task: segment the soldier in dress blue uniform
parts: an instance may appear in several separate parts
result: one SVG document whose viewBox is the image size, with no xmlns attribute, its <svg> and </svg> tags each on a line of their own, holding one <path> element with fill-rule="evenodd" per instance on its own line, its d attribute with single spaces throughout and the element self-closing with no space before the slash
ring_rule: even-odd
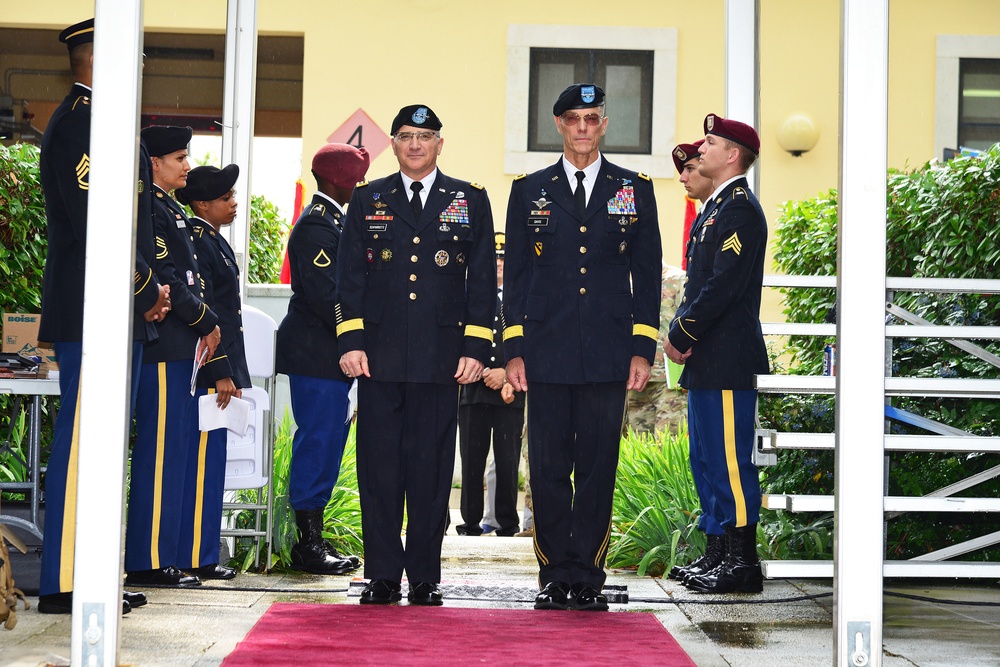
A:
<svg viewBox="0 0 1000 667">
<path fill-rule="evenodd" d="M 607 599 L 601 592 L 606 576 L 603 568 L 610 534 L 613 493 L 627 389 L 642 390 L 649 380 L 659 325 L 661 247 L 654 193 L 650 177 L 610 164 L 598 150 L 608 125 L 604 91 L 594 84 L 577 83 L 563 90 L 553 106 L 554 122 L 564 141 L 564 156 L 549 168 L 515 178 L 511 191 L 506 224 L 505 347 L 508 379 L 517 391 L 528 391 L 528 451 L 533 499 L 535 546 L 541 590 L 535 601 L 535 609 L 607 610 Z"/>
<path fill-rule="evenodd" d="M 151 156 L 154 187 L 153 217 L 156 240 L 154 271 L 161 282 L 171 286 L 172 313 L 158 325 L 158 340 L 145 348 L 136 412 L 137 438 L 133 449 L 125 553 L 126 584 L 135 585 L 188 586 L 201 584 L 198 577 L 186 575 L 177 568 L 180 529 L 184 520 L 182 499 L 191 440 L 191 412 L 197 405 L 190 392 L 192 367 L 196 357 L 202 362 L 213 357 L 221 338 L 217 315 L 205 304 L 205 289 L 194 245 L 194 230 L 179 204 L 167 193 L 185 186 L 189 169 L 187 146 L 193 133 L 190 127 L 155 126 L 143 129 L 141 135 Z"/>
<path fill-rule="evenodd" d="M 505 377 L 505 359 L 503 355 L 502 299 L 505 243 L 505 233 L 496 232 L 497 276 L 498 292 L 493 332 L 494 340 L 482 381 L 463 386 L 461 390 L 459 413 L 459 435 L 462 471 L 461 511 L 464 523 L 456 527 L 458 534 L 476 536 L 484 532 L 479 522 L 483 519 L 484 502 L 481 482 L 492 441 L 496 480 L 492 489 L 494 496 L 496 531 L 499 536 L 514 536 L 519 530 L 517 507 L 518 466 L 521 453 L 521 438 L 524 422 L 524 393 L 515 393 Z"/>
<path fill-rule="evenodd" d="M 694 591 L 718 593 L 762 591 L 762 577 L 756 550 L 756 534 L 761 497 L 758 472 L 751 458 L 754 446 L 757 391 L 754 387 L 754 376 L 770 372 L 759 316 L 767 235 L 766 218 L 744 175 L 757 159 L 760 143 L 756 130 L 746 124 L 709 113 L 704 122 L 705 142 L 699 148 L 700 158 L 699 173 L 712 179 L 715 189 L 691 231 L 687 249 L 688 277 L 684 300 L 671 325 L 664 351 L 673 362 L 685 365 L 679 383 L 689 390 L 689 438 L 705 484 L 710 488 L 712 517 L 725 531 L 725 552 L 721 563 L 710 571 L 685 578 L 683 583 Z"/>
<path fill-rule="evenodd" d="M 360 597 L 363 604 L 387 604 L 401 599 L 400 582 L 405 569 L 410 585 L 408 597 L 412 604 L 440 605 L 440 560 L 454 462 L 459 386 L 479 381 L 492 344 L 496 291 L 493 220 L 489 200 L 482 186 L 446 176 L 436 166 L 445 140 L 440 137 L 441 121 L 426 104 L 403 107 L 391 123 L 392 147 L 401 171 L 355 188 L 338 252 L 337 281 L 341 311 L 337 329 L 342 369 L 348 377 L 358 377 L 357 461 L 365 547 L 365 575 L 370 581 Z M 405 500 L 408 518 L 405 550 L 400 537 Z"/>
<path fill-rule="evenodd" d="M 43 137 L 40 170 L 46 205 L 48 248 L 44 272 L 40 340 L 53 342 L 60 367 L 61 408 L 55 426 L 52 448 L 46 475 L 46 520 L 41 569 L 39 612 L 44 613 L 71 613 L 76 500 L 73 492 L 67 493 L 67 485 L 75 485 L 77 403 L 81 357 L 89 171 L 94 22 L 93 18 L 66 28 L 58 39 L 67 45 L 76 83 L 50 119 Z M 153 241 L 148 163 L 144 152 L 140 159 L 136 241 L 132 370 L 132 400 L 134 404 L 142 358 L 142 342 L 157 337 L 153 321 L 162 319 L 169 310 L 169 287 L 160 285 L 152 273 Z M 142 593 L 125 593 L 124 611 L 147 602 Z"/>
<path fill-rule="evenodd" d="M 337 323 L 336 276 L 338 246 L 341 237 L 346 206 L 356 184 L 364 179 L 370 160 L 367 150 L 341 143 L 330 143 L 321 147 L 312 158 L 312 170 L 318 190 L 293 227 L 288 243 L 292 293 L 287 314 L 280 324 L 277 335 L 276 371 L 288 375 L 292 409 L 297 428 L 293 438 L 289 488 L 289 500 L 295 512 L 300 538 L 291 550 L 292 568 L 318 574 L 343 574 L 357 569 L 361 562 L 354 556 L 343 557 L 323 536 L 324 512 L 338 479 L 345 444 L 349 433 L 348 394 L 351 382 L 340 369 L 336 330 Z"/>
<path fill-rule="evenodd" d="M 713 502 L 710 488 L 706 482 L 701 470 L 700 460 L 694 446 L 694 441 L 689 438 L 690 464 L 701 507 L 698 529 L 706 533 L 707 543 L 705 553 L 686 566 L 673 566 L 668 574 L 669 578 L 683 581 L 689 576 L 703 574 L 711 570 L 722 562 L 725 549 L 724 529 L 719 525 L 711 511 Z M 706 202 L 714 189 L 712 180 L 699 172 L 700 158 L 699 148 L 704 142 L 704 138 L 694 142 L 678 144 L 672 152 L 672 158 L 679 175 L 679 180 L 685 189 L 688 196 L 699 201 L 704 209 Z M 664 326 L 664 348 L 669 329 Z M 692 223 L 692 227 L 696 227 L 700 218 L 700 213 Z"/>
<path fill-rule="evenodd" d="M 218 316 L 222 341 L 197 374 L 196 400 L 207 394 L 214 394 L 219 407 L 225 410 L 232 398 L 241 398 L 243 390 L 252 386 L 247 365 L 242 322 L 239 267 L 234 251 L 219 230 L 232 223 L 238 213 L 234 187 L 239 174 L 239 165 L 231 164 L 222 169 L 212 166 L 199 166 L 189 171 L 186 186 L 175 192 L 178 201 L 190 207 L 194 215 L 190 220 L 193 226 L 199 270 L 205 285 L 205 301 Z M 199 430 L 198 410 L 191 410 L 191 444 L 186 471 L 178 561 L 178 568 L 204 579 L 233 579 L 237 571 L 219 563 L 220 539 L 226 469 L 227 429 L 221 428 L 206 432 Z"/>
</svg>

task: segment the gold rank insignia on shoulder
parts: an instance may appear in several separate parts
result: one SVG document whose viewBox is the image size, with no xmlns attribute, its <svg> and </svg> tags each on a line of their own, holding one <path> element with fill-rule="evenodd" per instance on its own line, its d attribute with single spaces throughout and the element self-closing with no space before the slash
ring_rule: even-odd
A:
<svg viewBox="0 0 1000 667">
<path fill-rule="evenodd" d="M 310 214 L 325 215 L 326 211 L 325 205 L 321 204 L 315 204 L 310 210 Z"/>
<path fill-rule="evenodd" d="M 651 181 L 651 178 L 647 175 L 641 172 L 636 173 L 640 179 L 647 181 Z"/>
<path fill-rule="evenodd" d="M 484 190 L 484 186 L 477 183 L 470 183 L 470 186 L 478 190 Z"/>
<path fill-rule="evenodd" d="M 84 153 L 75 168 L 78 185 L 81 190 L 89 190 L 89 172 L 90 160 L 88 155 Z"/>
<path fill-rule="evenodd" d="M 745 199 L 749 199 L 748 194 L 744 188 L 740 187 L 736 187 L 733 191 L 733 199 L 736 199 L 737 197 L 741 197 Z"/>
<path fill-rule="evenodd" d="M 365 187 L 369 185 L 369 181 L 362 181 L 357 183 L 355 187 L 358 188 Z"/>
<path fill-rule="evenodd" d="M 514 181 L 522 180 L 522 179 L 526 178 L 527 174 L 526 173 L 522 173 L 520 174 L 519 174 L 514 177 Z"/>
<path fill-rule="evenodd" d="M 320 249 L 320 250 L 316 257 L 314 258 L 313 263 L 316 266 L 320 268 L 328 268 L 331 264 L 331 260 L 327 254 L 326 254 L 324 249 Z"/>
</svg>

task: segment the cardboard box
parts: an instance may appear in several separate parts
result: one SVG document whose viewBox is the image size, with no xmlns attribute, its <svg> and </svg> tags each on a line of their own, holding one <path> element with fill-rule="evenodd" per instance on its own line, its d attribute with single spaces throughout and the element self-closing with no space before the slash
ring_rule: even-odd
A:
<svg viewBox="0 0 1000 667">
<path fill-rule="evenodd" d="M 50 348 L 39 347 L 38 338 L 40 314 L 5 313 L 2 322 L 2 352 L 21 352 L 27 355 L 40 356 L 43 360 L 39 370 L 39 375 L 45 377 L 49 371 L 58 371 L 54 350 Z"/>
</svg>

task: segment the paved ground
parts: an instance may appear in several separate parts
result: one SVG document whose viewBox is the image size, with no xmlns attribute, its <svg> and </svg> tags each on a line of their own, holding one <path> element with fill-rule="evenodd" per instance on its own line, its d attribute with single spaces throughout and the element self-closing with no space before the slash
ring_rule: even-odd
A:
<svg viewBox="0 0 1000 667">
<path fill-rule="evenodd" d="M 693 595 L 671 581 L 640 578 L 629 572 L 611 572 L 607 583 L 628 586 L 629 603 L 612 605 L 613 612 L 652 611 L 700 667 L 823 666 L 833 665 L 833 620 L 830 581 L 768 581 L 761 596 L 745 596 L 738 601 Z M 120 657 L 121 664 L 149 666 L 218 666 L 275 600 L 357 605 L 350 577 L 323 577 L 307 575 L 242 575 L 223 585 L 191 590 L 147 590 L 150 603 L 123 618 Z M 887 596 L 884 604 L 885 635 L 882 665 L 889 667 L 942 667 L 1000 665 L 1000 606 L 948 605 Z M 444 543 L 444 584 L 469 592 L 478 587 L 492 590 L 496 599 L 507 593 L 515 599 L 498 600 L 464 599 L 465 594 L 450 595 L 445 604 L 456 607 L 530 608 L 537 572 L 529 538 L 472 537 L 447 536 Z M 50 664 L 67 664 L 70 651 L 70 617 L 41 615 L 34 608 L 19 614 L 19 623 L 13 631 L 0 630 L 0 665 L 31 667 Z M 889 590 L 936 598 L 1000 604 L 1000 589 L 994 585 L 904 583 L 886 582 Z M 595 656 L 595 665 L 610 664 L 607 656 Z M 627 649 L 616 662 L 627 666 Z M 530 646 L 525 647 L 525 665 L 530 665 Z M 489 665 L 485 654 L 473 662 Z M 796 599 L 811 595 L 825 596 L 817 599 Z"/>
</svg>

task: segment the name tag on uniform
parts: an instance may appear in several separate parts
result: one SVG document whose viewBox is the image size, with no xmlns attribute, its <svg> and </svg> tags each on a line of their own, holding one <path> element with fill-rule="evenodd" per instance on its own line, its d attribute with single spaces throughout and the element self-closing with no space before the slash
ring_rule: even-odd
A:
<svg viewBox="0 0 1000 667">
<path fill-rule="evenodd" d="M 369 223 L 367 226 L 367 231 L 371 232 L 386 231 L 387 227 L 386 223 Z M 373 219 L 371 216 L 367 219 Z"/>
<path fill-rule="evenodd" d="M 529 217 L 528 222 L 528 227 L 547 227 L 549 223 L 549 218 L 544 216 L 537 217 Z"/>
<path fill-rule="evenodd" d="M 186 227 L 186 222 L 182 219 L 177 219 L 175 222 L 177 228 L 182 229 Z"/>
</svg>

